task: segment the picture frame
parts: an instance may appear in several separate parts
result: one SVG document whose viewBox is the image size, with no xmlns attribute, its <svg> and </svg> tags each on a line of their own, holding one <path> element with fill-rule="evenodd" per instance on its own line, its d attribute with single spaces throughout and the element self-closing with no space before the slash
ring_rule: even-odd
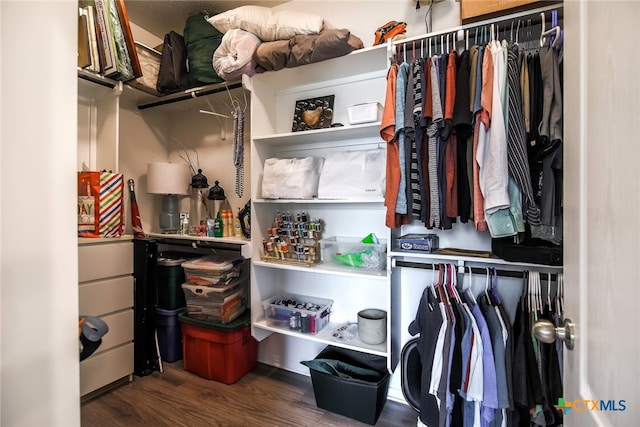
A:
<svg viewBox="0 0 640 427">
<path fill-rule="evenodd" d="M 301 100 L 297 100 L 295 106 L 292 128 L 292 132 L 306 131 L 315 129 L 319 129 L 331 127 L 333 114 L 335 94 L 318 97 Z"/>
</svg>

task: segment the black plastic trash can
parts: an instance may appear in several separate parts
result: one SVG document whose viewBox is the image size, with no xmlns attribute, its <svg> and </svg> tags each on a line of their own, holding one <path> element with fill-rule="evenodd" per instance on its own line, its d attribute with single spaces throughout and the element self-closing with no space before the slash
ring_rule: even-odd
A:
<svg viewBox="0 0 640 427">
<path fill-rule="evenodd" d="M 323 409 L 372 425 L 376 423 L 386 402 L 390 377 L 387 367 L 386 358 L 343 348 L 328 346 L 311 361 L 300 362 L 310 369 L 311 378 L 317 406 Z"/>
</svg>

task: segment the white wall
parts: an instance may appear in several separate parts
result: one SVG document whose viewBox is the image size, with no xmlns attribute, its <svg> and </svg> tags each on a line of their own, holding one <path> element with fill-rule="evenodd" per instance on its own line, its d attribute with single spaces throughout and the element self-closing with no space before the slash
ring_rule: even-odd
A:
<svg viewBox="0 0 640 427">
<path fill-rule="evenodd" d="M 75 215 L 76 193 L 77 85 L 76 68 L 77 18 L 77 1 L 0 1 L 0 14 L 0 255 L 0 423 L 4 426 L 79 426 L 79 388 L 77 246 Z"/>
<path fill-rule="evenodd" d="M 329 0 L 325 1 L 293 0 L 275 8 L 276 9 L 299 10 L 320 15 L 332 26 L 336 28 L 348 28 L 352 34 L 361 38 L 365 46 L 372 46 L 374 39 L 375 29 L 391 20 L 401 21 L 407 23 L 407 37 L 417 36 L 426 33 L 425 18 L 428 7 L 428 0 L 421 0 L 421 8 L 416 11 L 416 2 L 412 0 Z M 459 2 L 455 0 L 442 0 L 433 6 L 433 31 L 449 29 L 460 25 L 460 11 Z"/>
</svg>

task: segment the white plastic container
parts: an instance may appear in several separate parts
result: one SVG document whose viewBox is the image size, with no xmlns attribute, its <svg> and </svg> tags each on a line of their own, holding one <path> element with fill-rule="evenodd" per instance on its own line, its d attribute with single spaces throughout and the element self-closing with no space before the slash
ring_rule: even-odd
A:
<svg viewBox="0 0 640 427">
<path fill-rule="evenodd" d="M 359 124 L 375 122 L 381 120 L 382 106 L 379 102 L 371 102 L 369 103 L 364 103 L 351 105 L 346 107 L 347 111 L 349 124 Z"/>
</svg>

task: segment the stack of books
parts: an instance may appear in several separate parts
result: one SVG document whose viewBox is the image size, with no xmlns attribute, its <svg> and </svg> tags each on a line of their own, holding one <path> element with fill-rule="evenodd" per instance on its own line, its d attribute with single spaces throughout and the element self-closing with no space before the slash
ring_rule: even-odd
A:
<svg viewBox="0 0 640 427">
<path fill-rule="evenodd" d="M 142 76 L 142 72 L 129 22 L 124 0 L 80 0 L 79 5 L 78 28 L 78 67 L 82 68 L 115 80 L 128 81 Z"/>
</svg>

